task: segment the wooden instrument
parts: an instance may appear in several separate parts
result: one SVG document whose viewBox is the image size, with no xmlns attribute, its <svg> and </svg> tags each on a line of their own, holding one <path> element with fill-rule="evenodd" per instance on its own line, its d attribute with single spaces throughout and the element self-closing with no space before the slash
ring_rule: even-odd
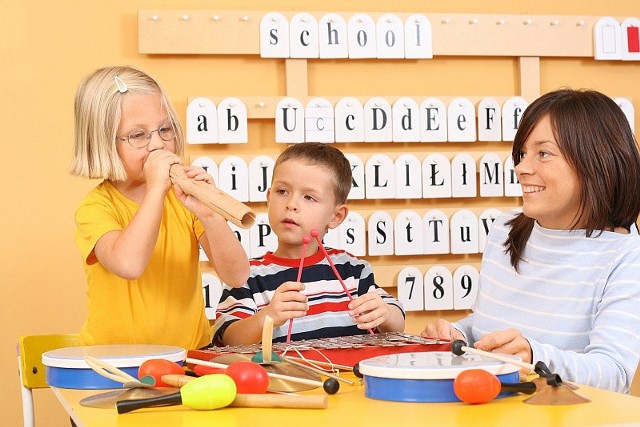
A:
<svg viewBox="0 0 640 427">
<path fill-rule="evenodd" d="M 175 164 L 170 167 L 170 177 L 173 184 L 177 184 L 185 193 L 194 197 L 222 216 L 227 220 L 242 228 L 248 229 L 255 223 L 255 214 L 249 207 L 230 196 L 215 186 L 206 182 L 192 180 L 187 177 L 181 165 Z"/>
<path fill-rule="evenodd" d="M 297 356 L 312 361 L 325 362 L 329 361 L 334 364 L 352 367 L 362 360 L 377 356 L 402 353 L 438 351 L 449 351 L 451 344 L 410 334 L 389 332 L 372 335 L 362 335 L 294 341 L 287 343 L 279 342 L 273 343 L 273 351 L 280 355 Z M 232 346 L 219 347 L 215 346 L 204 349 L 188 350 L 188 357 L 193 359 L 208 360 L 221 355 L 230 353 L 247 354 L 254 354 L 261 350 L 260 344 Z"/>
</svg>

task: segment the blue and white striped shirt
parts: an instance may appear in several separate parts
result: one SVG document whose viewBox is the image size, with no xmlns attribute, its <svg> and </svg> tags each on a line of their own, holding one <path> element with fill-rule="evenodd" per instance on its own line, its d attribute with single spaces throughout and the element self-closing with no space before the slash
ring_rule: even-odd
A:
<svg viewBox="0 0 640 427">
<path fill-rule="evenodd" d="M 583 230 L 570 231 L 545 229 L 536 223 L 525 248 L 518 272 L 511 266 L 504 244 L 510 228 L 504 224 L 520 212 L 511 211 L 496 220 L 490 232 L 483 256 L 478 295 L 471 315 L 454 324 L 466 337 L 470 346 L 487 333 L 510 328 L 518 329 L 531 344 L 534 362 L 542 361 L 565 380 L 620 392 L 628 393 L 640 356 L 640 237 L 636 234 L 623 234 L 612 232 L 595 233 L 588 238 Z"/>
</svg>

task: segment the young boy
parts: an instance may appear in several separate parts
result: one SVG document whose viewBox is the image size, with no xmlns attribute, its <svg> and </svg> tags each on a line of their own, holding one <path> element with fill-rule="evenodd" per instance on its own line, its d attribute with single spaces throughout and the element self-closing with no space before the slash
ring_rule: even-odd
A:
<svg viewBox="0 0 640 427">
<path fill-rule="evenodd" d="M 366 334 L 370 330 L 403 332 L 405 322 L 403 309 L 398 301 L 375 284 L 372 267 L 365 261 L 359 260 L 343 250 L 326 249 L 351 296 L 347 295 L 313 236 L 306 246 L 306 255 L 302 255 L 303 239 L 316 229 L 321 240 L 328 230 L 338 227 L 347 216 L 348 210 L 346 203 L 352 181 L 351 166 L 341 151 L 329 145 L 320 143 L 300 143 L 289 146 L 278 158 L 274 167 L 272 185 L 267 194 L 269 222 L 278 239 L 278 249 L 250 261 L 251 269 L 248 281 L 240 288 L 233 289 L 226 287 L 217 308 L 214 343 L 218 345 L 236 345 L 260 342 L 265 316 L 269 315 L 274 321 L 273 341 L 286 341 L 290 319 L 293 319 L 291 339 L 296 340 Z M 301 256 L 305 256 L 301 280 L 296 282 Z"/>
</svg>

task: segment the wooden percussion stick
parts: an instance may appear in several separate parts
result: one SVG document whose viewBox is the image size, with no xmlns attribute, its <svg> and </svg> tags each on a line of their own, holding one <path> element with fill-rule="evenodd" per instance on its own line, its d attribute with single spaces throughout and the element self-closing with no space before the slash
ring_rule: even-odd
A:
<svg viewBox="0 0 640 427">
<path fill-rule="evenodd" d="M 535 366 L 507 356 L 501 354 L 488 352 L 471 347 L 465 346 L 463 341 L 459 340 L 455 340 L 451 345 L 451 349 L 453 353 L 457 355 L 461 355 L 466 352 L 483 356 L 496 360 L 515 365 L 525 369 L 527 369 L 531 372 L 535 371 Z"/>
<path fill-rule="evenodd" d="M 286 381 L 308 385 L 316 387 L 323 387 L 324 383 L 320 381 L 313 380 L 301 378 L 274 373 L 268 372 L 267 373 L 270 378 L 279 379 Z M 228 365 L 213 362 L 209 362 L 197 359 L 187 358 L 185 362 L 214 368 L 219 368 L 226 369 Z"/>
<path fill-rule="evenodd" d="M 237 394 L 233 401 L 229 406 L 237 407 L 282 408 L 321 409 L 326 408 L 328 404 L 328 399 L 326 395 L 298 395 L 290 394 L 286 395 L 278 394 Z M 176 387 L 180 387 L 197 378 L 184 375 L 167 374 L 161 377 L 162 381 Z"/>
<path fill-rule="evenodd" d="M 185 193 L 194 197 L 214 211 L 221 215 L 227 220 L 242 228 L 248 229 L 255 223 L 255 214 L 249 207 L 230 196 L 215 186 L 206 182 L 189 179 L 185 173 L 181 164 L 173 164 L 170 169 L 170 177 L 173 184 L 177 184 Z"/>
<path fill-rule="evenodd" d="M 310 241 L 310 236 L 303 236 L 302 240 L 303 244 L 299 267 L 296 281 L 299 282 L 301 281 L 302 272 L 304 265 L 304 261 L 306 254 L 306 249 L 307 245 Z M 290 343 L 293 323 L 293 317 L 289 321 L 288 330 L 286 339 L 286 343 Z"/>
</svg>

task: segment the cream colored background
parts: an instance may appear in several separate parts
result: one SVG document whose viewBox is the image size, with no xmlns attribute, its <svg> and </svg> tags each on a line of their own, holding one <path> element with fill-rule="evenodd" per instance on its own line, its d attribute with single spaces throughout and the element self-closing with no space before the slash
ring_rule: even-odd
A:
<svg viewBox="0 0 640 427">
<path fill-rule="evenodd" d="M 252 0 L 221 1 L 69 0 L 6 0 L 0 8 L 0 54 L 3 64 L 0 75 L 3 149 L 0 183 L 2 191 L 0 265 L 0 300 L 4 302 L 0 315 L 3 332 L 0 338 L 0 374 L 5 380 L 0 403 L 1 424 L 9 426 L 22 424 L 15 352 L 16 343 L 20 335 L 78 331 L 85 316 L 85 281 L 79 254 L 73 242 L 75 208 L 84 194 L 97 183 L 69 176 L 67 170 L 71 158 L 73 138 L 73 96 L 81 78 L 96 67 L 113 64 L 134 64 L 147 70 L 161 81 L 168 90 L 184 120 L 187 97 L 202 95 L 202 82 L 206 82 L 206 95 L 227 96 L 284 95 L 283 65 L 276 61 L 261 61 L 256 57 L 177 56 L 141 55 L 137 52 L 137 10 L 155 8 L 340 11 L 423 12 L 588 15 L 624 17 L 640 17 L 640 2 L 636 0 L 596 1 L 517 0 L 436 2 L 427 0 L 361 1 L 313 1 L 271 0 L 267 2 Z M 310 93 L 323 96 L 342 95 L 422 95 L 411 88 L 418 80 L 432 95 L 517 95 L 517 60 L 509 58 L 439 58 L 432 63 L 394 61 L 393 66 L 379 67 L 372 61 L 355 71 L 338 65 L 309 63 Z M 633 100 L 636 111 L 635 123 L 640 123 L 640 62 L 597 62 L 591 59 L 543 58 L 541 62 L 541 91 L 545 92 L 563 86 L 594 88 L 613 96 L 627 96 Z M 49 390 L 35 392 L 38 425 L 67 426 L 70 422 Z M 346 73 L 342 84 L 332 79 L 312 80 L 321 67 Z M 419 332 L 428 315 L 410 315 L 407 331 Z M 356 77 L 363 72 L 368 73 L 368 82 L 363 83 Z M 440 313 L 452 319 L 459 314 Z M 273 132 L 262 135 L 260 139 L 269 139 Z"/>
</svg>

